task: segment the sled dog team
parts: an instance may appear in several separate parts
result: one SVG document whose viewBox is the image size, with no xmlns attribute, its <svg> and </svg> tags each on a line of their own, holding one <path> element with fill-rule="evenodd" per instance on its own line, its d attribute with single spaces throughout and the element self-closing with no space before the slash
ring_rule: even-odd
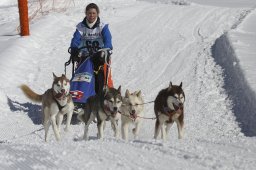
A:
<svg viewBox="0 0 256 170">
<path fill-rule="evenodd" d="M 144 102 L 142 96 L 141 91 L 136 91 L 131 93 L 127 89 L 124 96 L 121 95 L 121 86 L 117 88 L 106 88 L 104 92 L 104 97 L 94 96 L 89 98 L 82 112 L 78 115 L 78 119 L 85 123 L 83 139 L 88 140 L 88 134 L 89 126 L 96 118 L 98 131 L 97 136 L 100 139 L 104 138 L 104 129 L 107 121 L 111 121 L 111 126 L 114 132 L 114 137 L 119 137 L 120 133 L 118 126 L 118 123 L 121 119 L 121 130 L 122 138 L 127 142 L 129 138 L 128 135 L 129 128 L 133 123 L 135 126 L 132 130 L 135 139 L 137 138 L 140 130 L 141 121 L 144 117 Z M 63 120 L 63 116 L 67 114 L 66 126 L 64 130 L 68 132 L 74 108 L 71 94 L 69 93 L 70 85 L 70 80 L 63 74 L 59 78 L 53 73 L 53 79 L 52 87 L 46 91 L 41 95 L 36 93 L 26 85 L 22 85 L 21 89 L 27 97 L 33 101 L 42 103 L 43 120 L 43 124 L 45 131 L 45 140 L 47 143 L 50 124 L 51 124 L 57 141 L 60 141 L 60 128 Z M 156 140 L 161 130 L 161 138 L 165 141 L 171 127 L 174 122 L 176 122 L 178 130 L 178 137 L 180 140 L 183 136 L 184 122 L 184 107 L 185 95 L 180 82 L 180 85 L 174 85 L 170 82 L 169 87 L 165 88 L 160 91 L 154 101 L 154 110 L 156 118 L 154 137 Z"/>
</svg>

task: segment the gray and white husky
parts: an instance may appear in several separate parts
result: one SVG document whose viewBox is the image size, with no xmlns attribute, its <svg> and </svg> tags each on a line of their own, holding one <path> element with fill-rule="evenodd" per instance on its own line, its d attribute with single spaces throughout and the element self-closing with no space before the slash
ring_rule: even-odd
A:
<svg viewBox="0 0 256 170">
<path fill-rule="evenodd" d="M 69 94 L 70 86 L 70 82 L 63 73 L 61 77 L 57 77 L 53 72 L 53 75 L 54 79 L 52 84 L 52 88 L 48 89 L 45 93 L 41 95 L 36 93 L 32 90 L 26 85 L 21 85 L 21 89 L 28 98 L 35 102 L 39 102 L 42 103 L 42 110 L 44 115 L 43 124 L 45 131 L 45 140 L 47 143 L 48 137 L 48 132 L 50 125 L 51 124 L 52 124 L 53 130 L 57 141 L 61 140 L 60 139 L 60 127 L 63 120 L 63 116 L 67 113 L 67 119 L 65 131 L 68 131 L 70 126 L 71 119 L 73 112 L 74 106 L 71 95 Z"/>
<path fill-rule="evenodd" d="M 129 90 L 126 90 L 125 96 L 123 100 L 123 103 L 121 109 L 121 124 L 122 138 L 126 141 L 128 141 L 128 134 L 129 126 L 130 124 L 134 124 L 135 126 L 132 131 L 135 139 L 139 136 L 138 135 L 140 128 L 141 122 L 141 118 L 144 114 L 143 109 L 144 111 L 144 107 L 143 103 L 144 103 L 141 93 L 141 91 L 135 91 L 134 93 L 130 93 Z"/>
<path fill-rule="evenodd" d="M 113 88 L 109 88 L 107 87 L 104 92 L 104 96 L 100 96 L 96 95 L 97 96 L 90 97 L 85 105 L 84 112 L 82 112 L 78 115 L 78 119 L 85 123 L 84 135 L 83 138 L 84 140 L 88 140 L 88 130 L 89 126 L 95 118 L 97 118 L 98 138 L 101 139 L 105 136 L 103 135 L 106 121 L 110 120 L 111 121 L 111 125 L 114 132 L 114 137 L 119 137 L 119 133 L 118 122 L 121 116 L 119 112 L 120 108 L 122 104 L 121 87 L 120 85 L 118 89 Z"/>
<path fill-rule="evenodd" d="M 178 137 L 180 140 L 183 136 L 184 130 L 183 132 L 184 124 L 184 106 L 185 96 L 184 92 L 182 88 L 182 81 L 179 86 L 177 85 L 172 85 L 172 82 L 170 82 L 169 87 L 160 91 L 157 96 L 154 102 L 154 110 L 156 117 L 155 130 L 154 137 L 156 140 L 158 136 L 161 129 L 162 134 L 162 138 L 165 142 L 167 134 L 169 134 L 170 127 L 171 127 L 174 122 L 176 122 L 178 130 Z"/>
</svg>

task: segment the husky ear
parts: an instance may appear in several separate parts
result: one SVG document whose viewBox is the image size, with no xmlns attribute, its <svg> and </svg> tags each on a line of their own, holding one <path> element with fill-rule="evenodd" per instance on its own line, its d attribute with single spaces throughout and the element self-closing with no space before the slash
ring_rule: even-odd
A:
<svg viewBox="0 0 256 170">
<path fill-rule="evenodd" d="M 181 89 L 182 87 L 182 81 L 179 86 Z"/>
<path fill-rule="evenodd" d="M 141 90 L 140 90 L 135 94 L 139 97 L 141 97 Z"/>
<path fill-rule="evenodd" d="M 128 98 L 130 95 L 130 93 L 128 89 L 127 89 L 125 93 L 125 97 Z"/>
<path fill-rule="evenodd" d="M 56 79 L 57 77 L 53 71 L 53 78 Z"/>
<path fill-rule="evenodd" d="M 121 84 L 118 88 L 118 91 L 121 95 Z"/>
<path fill-rule="evenodd" d="M 170 81 L 168 89 L 168 91 L 170 91 L 172 87 L 172 82 Z"/>
</svg>

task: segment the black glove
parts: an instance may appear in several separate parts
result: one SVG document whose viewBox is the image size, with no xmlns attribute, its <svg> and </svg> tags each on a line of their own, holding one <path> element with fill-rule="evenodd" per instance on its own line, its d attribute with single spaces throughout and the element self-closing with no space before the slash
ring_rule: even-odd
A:
<svg viewBox="0 0 256 170">
<path fill-rule="evenodd" d="M 76 47 L 71 47 L 71 54 L 72 62 L 80 61 L 80 58 L 78 57 L 79 53 L 79 49 Z"/>
<path fill-rule="evenodd" d="M 99 52 L 94 53 L 91 58 L 92 62 L 93 62 L 94 66 L 99 66 L 104 65 L 105 62 L 104 57 L 100 57 L 102 56 L 102 52 L 101 51 L 97 51 Z"/>
<path fill-rule="evenodd" d="M 91 59 L 94 65 L 94 66 L 99 67 L 97 66 L 105 65 L 103 64 L 107 62 L 108 64 L 110 60 L 110 56 L 112 53 L 113 52 L 109 49 L 100 49 L 100 50 L 92 55 Z"/>
</svg>

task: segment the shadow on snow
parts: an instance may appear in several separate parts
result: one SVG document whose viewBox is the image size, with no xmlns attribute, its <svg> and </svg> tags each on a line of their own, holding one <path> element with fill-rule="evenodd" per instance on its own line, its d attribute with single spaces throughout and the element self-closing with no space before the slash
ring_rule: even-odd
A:
<svg viewBox="0 0 256 170">
<path fill-rule="evenodd" d="M 16 101 L 14 101 L 7 97 L 8 101 L 8 105 L 9 105 L 11 111 L 15 112 L 16 111 L 21 111 L 25 112 L 35 125 L 41 125 L 43 122 L 43 116 L 42 109 L 41 105 L 29 103 L 30 102 L 24 103 L 20 103 Z M 74 125 L 79 123 L 79 121 L 76 114 L 73 114 L 72 118 L 71 123 L 72 124 Z M 64 115 L 63 123 L 65 124 L 66 122 L 66 115 Z"/>
<path fill-rule="evenodd" d="M 16 101 L 11 100 L 8 96 L 7 100 L 8 98 L 8 104 L 10 108 L 10 110 L 14 112 L 17 111 L 22 111 L 26 113 L 27 113 L 28 117 L 31 119 L 34 124 L 38 125 L 42 124 L 43 117 L 41 111 L 42 113 L 41 108 L 41 106 L 36 104 L 28 103 L 29 102 L 25 103 L 20 103 Z"/>
<path fill-rule="evenodd" d="M 251 88 L 246 80 L 243 72 L 239 64 L 239 62 L 226 34 L 225 34 L 218 38 L 215 43 L 212 47 L 212 53 L 215 60 L 217 64 L 223 68 L 224 78 L 224 88 L 232 102 L 233 106 L 233 111 L 237 121 L 241 129 L 241 132 L 246 136 L 256 136 L 256 96 L 255 92 Z"/>
</svg>

